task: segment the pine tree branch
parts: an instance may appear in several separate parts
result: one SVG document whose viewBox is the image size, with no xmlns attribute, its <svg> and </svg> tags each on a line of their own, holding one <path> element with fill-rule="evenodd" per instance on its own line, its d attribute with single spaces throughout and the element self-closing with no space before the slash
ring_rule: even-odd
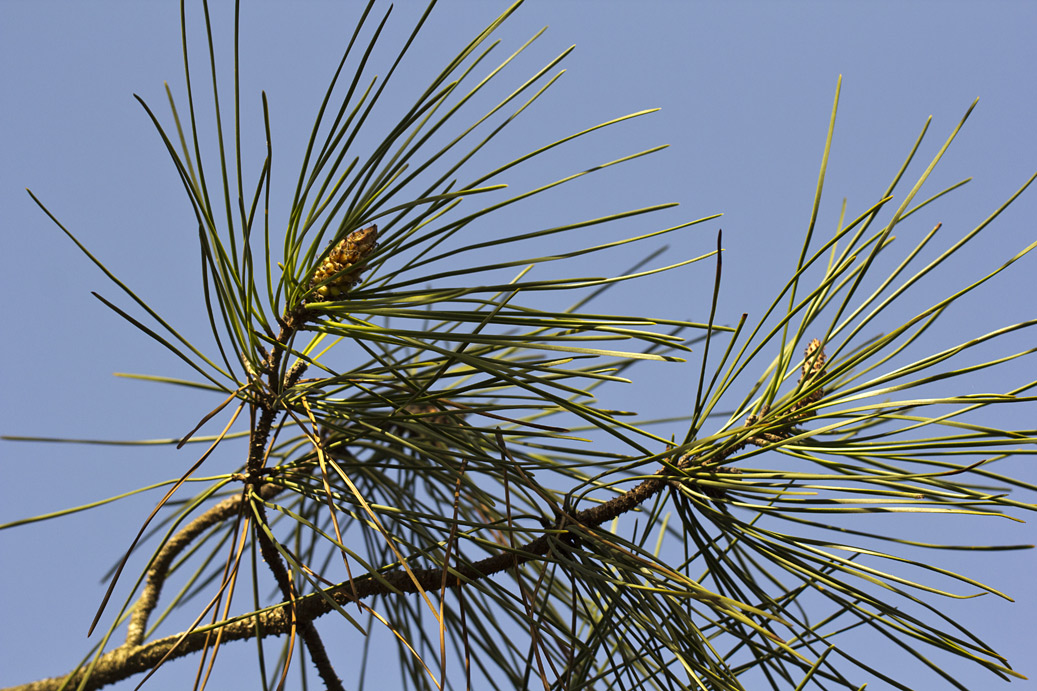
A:
<svg viewBox="0 0 1037 691">
<path fill-rule="evenodd" d="M 219 630 L 221 643 L 254 638 L 259 631 L 263 637 L 285 635 L 297 625 L 314 659 L 324 651 L 317 638 L 312 642 L 306 638 L 305 625 L 333 610 L 328 597 L 340 606 L 379 595 L 401 595 L 463 586 L 547 555 L 555 545 L 578 532 L 582 534 L 643 504 L 672 483 L 682 470 L 702 462 L 701 458 L 688 455 L 677 461 L 673 467 L 664 467 L 632 489 L 600 505 L 560 517 L 558 525 L 545 534 L 521 546 L 469 564 L 457 564 L 445 575 L 442 568 L 402 569 L 359 577 L 319 592 L 292 599 L 252 615 L 217 623 L 186 634 L 177 634 L 143 644 L 137 642 L 157 599 L 169 564 L 192 540 L 216 523 L 236 515 L 242 509 L 243 495 L 226 498 L 187 526 L 168 542 L 156 559 L 130 624 L 132 634 L 124 645 L 101 656 L 87 681 L 81 687 L 85 691 L 99 688 L 149 670 L 160 661 L 186 656 L 210 644 L 212 631 Z M 80 670 L 70 676 L 50 678 L 8 688 L 3 691 L 56 691 L 60 688 L 80 688 L 84 673 Z M 257 489 L 259 496 L 268 500 L 284 489 L 268 482 Z M 280 564 L 276 548 L 270 544 L 262 549 L 268 564 Z M 765 444 L 767 440 L 752 436 L 745 443 Z M 734 453 L 741 446 L 724 451 L 718 462 Z M 274 549 L 274 555 L 268 556 L 265 549 Z"/>
</svg>

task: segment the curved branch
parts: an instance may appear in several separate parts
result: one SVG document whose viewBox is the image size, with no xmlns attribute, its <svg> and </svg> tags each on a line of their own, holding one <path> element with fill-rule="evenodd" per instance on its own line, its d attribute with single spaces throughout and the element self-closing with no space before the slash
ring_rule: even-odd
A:
<svg viewBox="0 0 1037 691">
<path fill-rule="evenodd" d="M 445 586 L 455 588 L 470 582 L 490 577 L 502 571 L 546 555 L 554 543 L 563 537 L 568 528 L 562 526 L 559 531 L 543 535 L 516 549 L 491 556 L 468 565 L 457 565 L 445 576 L 442 568 L 413 569 L 410 574 L 404 569 L 379 574 L 377 579 L 369 575 L 296 599 L 294 603 L 295 619 L 292 614 L 293 604 L 286 602 L 255 614 L 205 627 L 187 635 L 177 634 L 142 645 L 129 642 L 101 656 L 81 689 L 93 690 L 149 670 L 164 658 L 178 658 L 200 650 L 211 641 L 210 635 L 215 628 L 220 630 L 222 642 L 254 638 L 259 631 L 263 637 L 286 634 L 298 622 L 309 622 L 331 611 L 326 595 L 341 605 L 379 595 L 417 593 L 419 588 L 435 592 Z M 165 569 L 176 554 L 192 539 L 216 521 L 228 518 L 240 510 L 243 497 L 239 495 L 222 501 L 190 524 L 168 543 L 153 566 L 154 576 L 148 583 L 138 605 L 150 612 L 165 577 Z M 631 510 L 652 497 L 673 481 L 673 471 L 664 468 L 634 488 L 602 504 L 567 517 L 566 524 L 593 528 Z M 10 688 L 5 691 L 57 691 L 60 687 L 79 688 L 85 671 L 80 670 L 69 676 L 49 678 Z M 266 483 L 259 490 L 264 499 L 274 497 L 283 488 Z M 142 630 L 147 620 L 147 613 L 135 613 L 130 626 Z M 677 465 L 682 468 L 690 465 L 697 459 L 685 456 Z"/>
<path fill-rule="evenodd" d="M 173 536 L 158 553 L 149 568 L 146 582 L 141 595 L 134 607 L 127 629 L 126 646 L 136 647 L 142 645 L 149 618 L 157 604 L 171 564 L 178 555 L 196 538 L 212 526 L 239 513 L 243 498 L 238 495 L 226 498 L 203 513 Z M 257 491 L 265 499 L 271 499 L 282 491 L 283 487 L 268 483 L 261 486 Z"/>
</svg>

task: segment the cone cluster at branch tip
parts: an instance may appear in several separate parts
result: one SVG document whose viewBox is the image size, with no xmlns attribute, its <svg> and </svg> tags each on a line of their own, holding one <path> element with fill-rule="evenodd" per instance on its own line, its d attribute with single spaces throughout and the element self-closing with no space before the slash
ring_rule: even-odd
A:
<svg viewBox="0 0 1037 691">
<path fill-rule="evenodd" d="M 805 360 L 801 370 L 801 374 L 800 381 L 816 378 L 825 374 L 824 368 L 827 357 L 824 351 L 824 348 L 820 340 L 815 338 L 810 341 L 805 350 L 804 356 Z"/>
<path fill-rule="evenodd" d="M 800 382 L 818 379 L 827 375 L 825 368 L 827 357 L 824 351 L 824 346 L 819 339 L 814 338 L 807 346 L 805 350 L 805 358 L 801 370 Z M 799 407 L 810 405 L 820 400 L 825 394 L 825 390 L 820 386 L 799 402 Z"/>
<path fill-rule="evenodd" d="M 323 282 L 329 281 L 314 290 L 310 300 L 314 302 L 336 299 L 342 297 L 359 282 L 359 276 L 366 267 L 365 260 L 375 248 L 378 235 L 377 225 L 373 225 L 353 231 L 335 246 L 314 273 L 310 281 L 311 288 Z"/>
</svg>

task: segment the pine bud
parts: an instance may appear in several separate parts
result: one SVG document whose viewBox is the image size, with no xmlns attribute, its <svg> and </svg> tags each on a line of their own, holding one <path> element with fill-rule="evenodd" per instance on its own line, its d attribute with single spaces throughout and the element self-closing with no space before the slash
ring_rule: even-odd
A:
<svg viewBox="0 0 1037 691">
<path fill-rule="evenodd" d="M 317 302 L 341 298 L 358 283 L 360 274 L 366 267 L 365 261 L 377 245 L 378 230 L 376 224 L 354 231 L 335 246 L 314 273 L 308 285 L 312 288 L 323 282 L 328 281 L 314 290 L 308 301 Z"/>
</svg>

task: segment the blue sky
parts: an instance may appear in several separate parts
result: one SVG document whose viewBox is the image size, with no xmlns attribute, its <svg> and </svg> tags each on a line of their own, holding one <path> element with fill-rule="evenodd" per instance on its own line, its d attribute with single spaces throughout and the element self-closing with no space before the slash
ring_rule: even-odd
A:
<svg viewBox="0 0 1037 691">
<path fill-rule="evenodd" d="M 934 120 L 919 158 L 928 161 L 977 96 L 979 104 L 927 187 L 932 193 L 968 176 L 974 179 L 917 223 L 944 222 L 945 246 L 980 222 L 1037 170 L 1034 3 L 699 3 L 543 2 L 532 0 L 501 29 L 501 55 L 508 54 L 543 26 L 550 26 L 515 72 L 531 71 L 574 43 L 561 80 L 500 147 L 501 155 L 518 152 L 616 116 L 658 106 L 661 112 L 622 125 L 508 181 L 517 188 L 663 143 L 671 148 L 544 198 L 513 224 L 560 222 L 674 200 L 681 206 L 662 213 L 651 229 L 720 212 L 724 217 L 671 239 L 673 262 L 710 251 L 721 226 L 726 248 L 719 315 L 728 323 L 763 310 L 797 256 L 809 215 L 837 78 L 842 75 L 842 95 L 818 233 L 834 228 L 845 196 L 851 218 L 878 198 L 931 114 Z M 157 438 L 181 435 L 216 402 L 112 377 L 115 371 L 186 375 L 182 366 L 91 297 L 90 290 L 115 299 L 120 295 L 40 211 L 23 190 L 28 186 L 102 261 L 188 334 L 203 337 L 208 327 L 200 310 L 195 225 L 184 193 L 153 126 L 131 95 L 140 94 L 168 125 L 163 80 L 183 102 L 177 3 L 0 4 L 0 140 L 3 288 L 8 297 L 3 342 L 0 433 L 97 438 Z M 156 497 L 149 496 L 0 534 L 0 601 L 8 624 L 0 633 L 0 685 L 62 673 L 87 652 L 86 628 L 104 591 L 103 574 L 129 542 Z M 264 147 L 258 117 L 259 89 L 266 89 L 271 104 L 276 186 L 290 190 L 314 113 L 356 17 L 337 3 L 256 3 L 243 11 L 243 96 L 252 122 L 244 137 L 258 162 Z M 0 523 L 85 503 L 178 475 L 190 460 L 170 450 L 1 443 Z M 1017 599 L 1011 607 L 991 597 L 947 602 L 949 609 L 1033 679 L 1032 633 L 1037 614 L 1033 552 L 940 555 L 941 563 L 987 582 Z M 398 78 L 400 104 L 507 3 L 444 2 Z M 1033 316 L 1034 259 L 1029 257 L 960 309 L 933 337 L 943 345 Z M 1001 216 L 950 272 L 927 286 L 919 304 L 993 269 L 1036 238 L 1037 190 L 1031 189 Z M 609 309 L 630 314 L 660 305 L 685 318 L 704 318 L 713 268 L 695 265 L 631 289 Z M 656 416 L 680 406 L 693 374 L 647 370 L 623 404 Z M 993 520 L 939 523 L 958 542 L 1034 543 L 1034 525 Z M 1033 358 L 991 373 L 983 389 L 999 390 L 1036 377 Z M 158 674 L 149 688 L 182 688 L 194 665 L 190 659 Z M 389 26 L 388 45 L 411 26 L 418 4 L 402 3 Z M 1000 682 L 982 671 L 953 668 L 973 688 L 997 688 Z M 919 688 L 942 688 L 938 680 L 892 655 Z M 1000 422 L 1006 426 L 1032 426 L 1033 404 Z M 230 26 L 220 14 L 216 37 L 227 47 Z M 1012 470 L 1033 482 L 1037 474 L 1020 460 Z M 241 645 L 220 662 L 254 653 Z"/>
</svg>

